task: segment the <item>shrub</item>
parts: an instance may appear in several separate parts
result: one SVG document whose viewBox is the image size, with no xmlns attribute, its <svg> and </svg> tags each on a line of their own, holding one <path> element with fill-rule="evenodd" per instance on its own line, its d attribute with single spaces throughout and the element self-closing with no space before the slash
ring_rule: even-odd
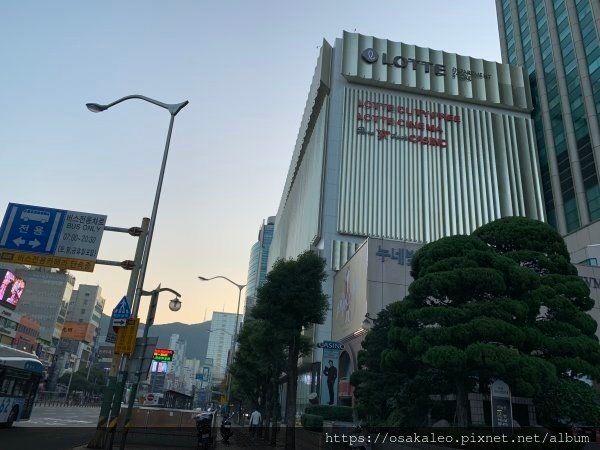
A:
<svg viewBox="0 0 600 450">
<path fill-rule="evenodd" d="M 316 431 L 321 432 L 323 427 L 323 417 L 318 415 L 312 414 L 301 414 L 301 423 L 304 428 L 311 431 Z"/>
<path fill-rule="evenodd" d="M 346 406 L 313 405 L 306 407 L 305 412 L 307 414 L 319 415 L 325 420 L 336 421 L 353 422 L 353 408 Z"/>
</svg>

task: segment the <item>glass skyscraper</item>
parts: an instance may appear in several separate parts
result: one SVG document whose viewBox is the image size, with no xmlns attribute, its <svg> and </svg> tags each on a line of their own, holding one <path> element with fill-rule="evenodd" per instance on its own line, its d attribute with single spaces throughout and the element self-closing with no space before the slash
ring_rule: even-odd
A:
<svg viewBox="0 0 600 450">
<path fill-rule="evenodd" d="M 600 219 L 600 187 L 599 182 L 600 154 L 600 0 L 496 0 L 498 20 L 503 62 L 525 66 L 529 75 L 534 107 L 533 116 L 536 132 L 547 220 L 564 236 L 594 225 L 595 231 L 587 230 L 585 240 L 574 238 L 567 244 L 572 254 L 587 246 L 600 243 L 600 225 L 593 223 Z M 584 254 L 574 257 L 574 262 L 580 262 L 586 259 Z"/>
<path fill-rule="evenodd" d="M 250 257 L 247 283 L 246 290 L 246 301 L 244 318 L 244 322 L 249 318 L 248 314 L 250 310 L 254 305 L 256 301 L 256 296 L 258 288 L 265 282 L 266 278 L 268 263 L 269 251 L 272 241 L 276 217 L 272 216 L 267 219 L 267 223 L 263 223 L 260 228 L 257 242 L 252 247 Z"/>
</svg>

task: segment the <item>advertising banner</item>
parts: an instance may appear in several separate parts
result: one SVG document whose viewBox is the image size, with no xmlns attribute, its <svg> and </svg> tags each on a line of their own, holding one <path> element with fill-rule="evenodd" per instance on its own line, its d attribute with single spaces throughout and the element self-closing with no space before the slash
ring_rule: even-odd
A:
<svg viewBox="0 0 600 450">
<path fill-rule="evenodd" d="M 512 429 L 513 424 L 510 388 L 503 380 L 495 380 L 491 387 L 491 393 L 492 425 L 493 429 L 504 428 L 508 428 Z"/>
<path fill-rule="evenodd" d="M 318 347 L 323 348 L 322 371 L 321 382 L 321 404 L 335 405 L 337 401 L 338 375 L 340 351 L 344 348 L 344 345 L 337 342 L 325 341 L 323 343 L 317 344 Z"/>
</svg>

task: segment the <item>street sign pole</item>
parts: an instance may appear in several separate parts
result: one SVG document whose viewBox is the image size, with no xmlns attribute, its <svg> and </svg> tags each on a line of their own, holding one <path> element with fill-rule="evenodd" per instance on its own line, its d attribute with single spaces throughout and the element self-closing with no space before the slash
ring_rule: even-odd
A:
<svg viewBox="0 0 600 450">
<path fill-rule="evenodd" d="M 127 372 L 123 373 L 127 362 L 127 357 L 121 354 L 120 364 L 111 371 L 106 389 L 104 395 L 95 435 L 88 444 L 88 448 L 92 448 L 99 449 L 104 448 L 105 439 L 109 418 L 112 418 L 108 430 L 110 432 L 111 446 L 114 441 L 114 434 L 124 390 Z M 134 299 L 138 279 L 140 274 L 141 262 L 143 256 L 145 244 L 149 226 L 150 218 L 143 218 L 141 226 L 142 231 L 138 238 L 133 268 L 131 272 L 127 293 L 127 298 Z M 119 374 L 119 380 L 116 378 Z"/>
<path fill-rule="evenodd" d="M 143 333 L 142 340 L 142 359 L 138 370 L 135 375 L 135 381 L 131 388 L 128 405 L 125 418 L 125 425 L 120 445 L 120 450 L 124 450 L 129 429 L 129 423 L 131 419 L 135 400 L 141 379 L 142 369 L 148 341 L 148 331 L 154 320 L 156 310 L 160 291 L 157 288 L 152 294 L 146 322 Z"/>
</svg>

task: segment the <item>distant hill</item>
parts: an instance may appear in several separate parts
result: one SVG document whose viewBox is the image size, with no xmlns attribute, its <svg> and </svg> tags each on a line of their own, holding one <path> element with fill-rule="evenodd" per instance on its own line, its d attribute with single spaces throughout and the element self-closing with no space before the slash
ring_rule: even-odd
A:
<svg viewBox="0 0 600 450">
<path fill-rule="evenodd" d="M 211 321 L 195 324 L 185 324 L 177 322 L 173 323 L 157 325 L 152 325 L 149 331 L 149 337 L 158 336 L 158 347 L 168 348 L 171 334 L 177 334 L 187 342 L 186 349 L 186 358 L 190 359 L 194 358 L 202 360 L 206 357 L 207 348 L 209 336 L 208 329 L 210 331 Z M 103 314 L 101 321 L 101 337 L 103 340 L 106 335 L 111 317 Z M 142 333 L 144 324 L 141 322 L 138 336 Z"/>
</svg>

